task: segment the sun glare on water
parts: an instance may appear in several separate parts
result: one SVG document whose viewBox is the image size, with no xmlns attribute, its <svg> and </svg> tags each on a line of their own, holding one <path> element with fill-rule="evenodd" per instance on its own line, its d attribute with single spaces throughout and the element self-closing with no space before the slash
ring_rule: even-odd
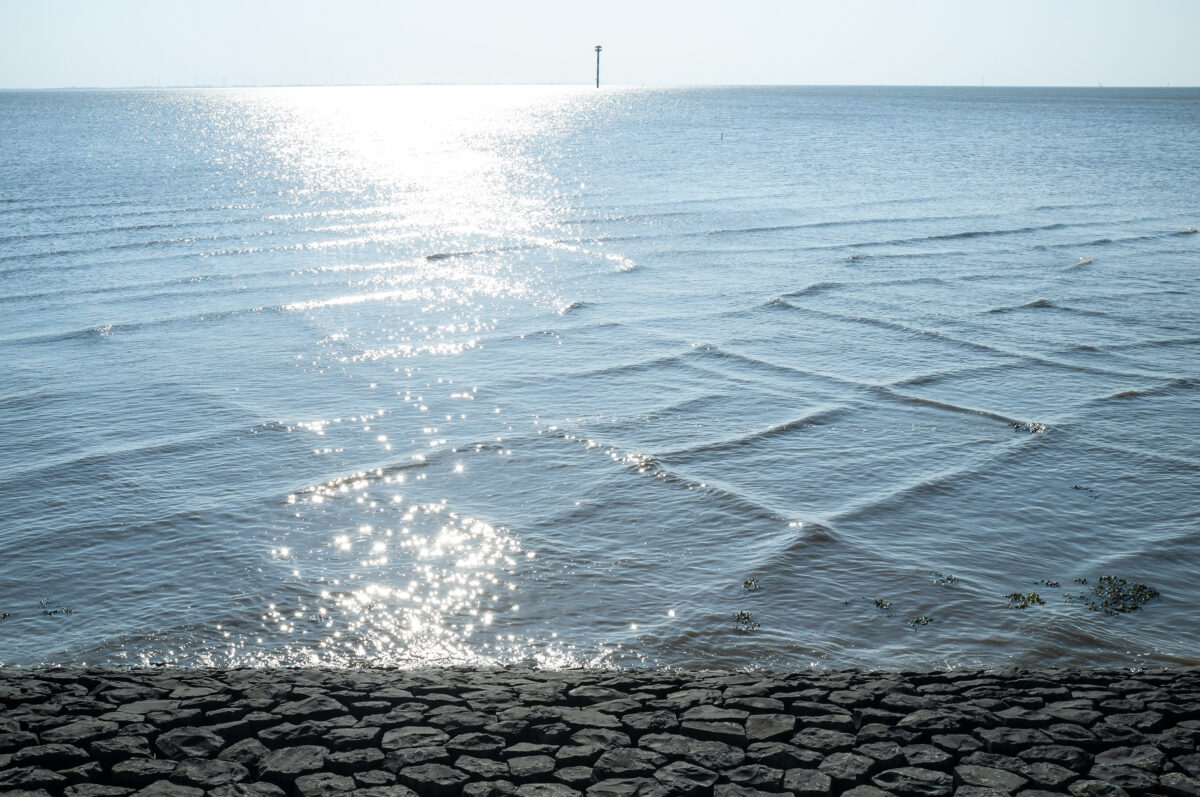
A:
<svg viewBox="0 0 1200 797">
<path fill-rule="evenodd" d="M 538 659 L 548 664 L 570 662 L 570 652 L 550 645 L 531 653 L 529 640 L 505 631 L 509 618 L 518 616 L 521 573 L 535 560 L 516 535 L 501 526 L 459 514 L 436 485 L 444 477 L 470 482 L 471 468 L 454 446 L 476 418 L 464 405 L 476 392 L 430 376 L 448 359 L 470 352 L 518 305 L 556 313 L 570 304 L 555 258 L 593 260 L 609 272 L 629 269 L 627 259 L 585 249 L 562 235 L 561 219 L 573 199 L 558 188 L 544 167 L 545 140 L 589 107 L 576 88 L 514 87 L 407 87 L 252 90 L 236 95 L 258 127 L 243 134 L 258 149 L 258 168 L 275 170 L 295 210 L 273 216 L 273 223 L 301 230 L 303 241 L 293 274 L 298 289 L 278 307 L 315 329 L 313 350 L 296 355 L 298 365 L 315 379 L 346 378 L 362 380 L 375 410 L 297 421 L 288 432 L 312 439 L 312 456 L 327 464 L 329 479 L 294 492 L 270 558 L 286 576 L 250 639 L 231 645 L 233 660 L 417 665 Z M 490 440 L 496 425 L 507 422 L 485 407 L 487 436 L 467 431 L 467 440 Z M 434 401 L 453 406 L 434 417 Z M 488 445 L 491 457 L 512 452 Z"/>
</svg>

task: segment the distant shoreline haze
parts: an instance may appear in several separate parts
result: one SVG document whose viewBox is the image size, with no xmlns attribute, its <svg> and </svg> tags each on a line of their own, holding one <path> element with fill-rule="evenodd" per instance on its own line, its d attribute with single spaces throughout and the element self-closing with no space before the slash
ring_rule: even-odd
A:
<svg viewBox="0 0 1200 797">
<path fill-rule="evenodd" d="M 666 85 L 605 83 L 600 90 L 691 88 L 731 89 L 746 88 L 818 88 L 841 89 L 866 88 L 976 88 L 984 90 L 993 89 L 1086 89 L 1109 90 L 1144 89 L 1175 89 L 1186 90 L 1200 88 L 1200 84 L 1194 86 L 1165 84 L 1113 84 L 1109 85 L 1069 84 L 1056 85 L 1040 84 L 983 85 L 966 83 L 960 84 L 805 84 L 801 83 L 741 84 L 696 84 Z M 296 88 L 376 88 L 403 87 L 548 86 L 553 87 L 590 86 L 586 82 L 534 83 L 449 83 L 426 82 L 422 83 L 391 83 L 243 84 L 233 85 L 205 84 L 167 84 L 116 86 L 0 86 L 0 91 L 95 91 L 195 89 Z"/>
</svg>

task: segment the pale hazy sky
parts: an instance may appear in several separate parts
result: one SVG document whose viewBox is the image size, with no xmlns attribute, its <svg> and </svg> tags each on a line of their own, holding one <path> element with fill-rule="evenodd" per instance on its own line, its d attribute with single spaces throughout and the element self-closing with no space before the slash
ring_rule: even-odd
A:
<svg viewBox="0 0 1200 797">
<path fill-rule="evenodd" d="M 712 84 L 1051 85 L 1200 85 L 1200 0 L 611 0 L 495 0 L 19 0 L 0 0 L 0 88 L 79 86 L 451 83 L 590 83 L 594 77 L 594 45 L 603 44 L 602 81 L 607 84 L 657 85 Z"/>
</svg>

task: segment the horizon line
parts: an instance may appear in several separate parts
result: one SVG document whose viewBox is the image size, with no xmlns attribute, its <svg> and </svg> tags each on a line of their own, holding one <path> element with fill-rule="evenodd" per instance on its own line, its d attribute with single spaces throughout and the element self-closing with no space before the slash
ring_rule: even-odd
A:
<svg viewBox="0 0 1200 797">
<path fill-rule="evenodd" d="M 472 83 L 427 81 L 411 83 L 323 83 L 191 84 L 89 85 L 35 86 L 0 86 L 0 91 L 85 91 L 235 89 L 286 88 L 388 88 L 411 87 L 568 87 L 592 88 L 592 83 L 560 82 L 534 83 L 510 82 Z M 971 88 L 994 89 L 1028 88 L 1069 89 L 1198 89 L 1200 85 L 1148 84 L 1064 84 L 1018 83 L 1009 84 L 935 83 L 896 84 L 892 83 L 733 83 L 655 84 L 611 83 L 600 88 L 638 89 L 713 88 Z"/>
</svg>

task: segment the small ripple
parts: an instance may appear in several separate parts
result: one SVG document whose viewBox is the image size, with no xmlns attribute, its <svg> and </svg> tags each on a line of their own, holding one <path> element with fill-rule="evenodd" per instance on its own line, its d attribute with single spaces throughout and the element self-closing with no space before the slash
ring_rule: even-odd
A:
<svg viewBox="0 0 1200 797">
<path fill-rule="evenodd" d="M 809 285 L 799 290 L 783 294 L 784 298 L 796 298 L 807 295 L 817 294 L 844 287 L 846 283 L 836 282 L 818 282 Z"/>
<path fill-rule="evenodd" d="M 845 418 L 853 409 L 848 406 L 835 406 L 821 409 L 792 420 L 732 438 L 673 450 L 662 455 L 669 458 L 692 457 L 700 454 L 715 453 L 734 450 L 807 428 L 825 425 Z"/>
<path fill-rule="evenodd" d="M 614 447 L 557 427 L 550 427 L 542 431 L 543 436 L 559 439 L 582 446 L 588 451 L 617 463 L 628 473 L 649 476 L 672 486 L 681 488 L 698 497 L 703 502 L 715 502 L 731 517 L 787 524 L 805 523 L 733 490 L 691 477 L 673 470 L 663 461 L 663 457 L 641 453 L 624 453 Z M 814 526 L 814 534 L 821 534 L 821 529 Z"/>
<path fill-rule="evenodd" d="M 1167 463 L 1173 468 L 1179 468 L 1187 470 L 1200 472 L 1200 461 L 1183 455 L 1168 453 L 1160 449 L 1144 449 L 1134 445 L 1111 443 L 1093 440 L 1086 443 L 1087 447 L 1103 451 L 1111 455 L 1116 455 L 1117 460 L 1126 460 L 1131 456 L 1143 457 L 1149 460 Z"/>
<path fill-rule="evenodd" d="M 1129 378 L 1136 378 L 1139 374 L 1117 371 L 1110 369 L 1065 362 L 1029 352 L 1017 351 L 954 336 L 939 331 L 916 327 L 892 320 L 870 316 L 855 316 L 791 304 L 781 300 L 771 303 L 771 306 L 852 323 L 857 323 L 925 337 L 968 349 L 1001 355 L 1007 358 L 1019 359 L 1029 363 L 1048 366 L 1057 369 L 1089 374 Z M 1098 311 L 1072 310 L 1077 313 L 1107 315 Z M 1131 347 L 1144 344 L 1126 344 Z"/>
<path fill-rule="evenodd" d="M 986 418 L 1000 422 L 1020 431 L 1027 431 L 1031 433 L 1041 433 L 1047 430 L 1046 424 L 1040 422 L 1020 419 L 992 411 L 905 394 L 885 386 L 879 386 L 877 390 L 894 400 L 904 403 L 935 408 L 952 412 L 971 415 Z"/>
<path fill-rule="evenodd" d="M 985 312 L 992 314 L 1007 313 L 1017 310 L 1026 309 L 1056 308 L 1060 307 L 1050 300 L 1046 299 L 1037 299 L 1022 305 L 1010 306 L 1004 306 L 991 309 Z"/>
<path fill-rule="evenodd" d="M 655 411 L 653 415 L 660 417 L 668 417 L 705 407 L 716 402 L 726 401 L 730 398 L 729 394 L 723 393 L 707 393 L 683 400 L 663 407 Z"/>
<path fill-rule="evenodd" d="M 1061 304 L 1045 298 L 1040 298 L 1021 305 L 998 307 L 985 311 L 990 314 L 1001 314 L 1024 310 L 1051 309 L 1079 315 L 1105 318 L 1112 317 L 1112 314 L 1102 311 L 1077 308 Z"/>
<path fill-rule="evenodd" d="M 260 312 L 281 312 L 287 308 L 281 307 L 249 307 L 174 316 L 143 322 L 127 322 L 84 327 L 56 332 L 38 333 L 20 333 L 0 338 L 0 344 L 16 344 L 20 345 L 52 343 L 105 338 L 115 334 L 192 323 L 201 323 L 239 317 Z"/>
<path fill-rule="evenodd" d="M 1020 360 L 1007 360 L 995 363 L 987 363 L 982 365 L 961 367 L 940 370 L 901 379 L 889 383 L 886 387 L 894 389 L 934 384 L 945 379 L 974 374 L 983 374 L 1011 369 L 1018 364 Z"/>
<path fill-rule="evenodd" d="M 958 232 L 890 239 L 861 241 L 850 246 L 861 247 L 904 245 L 933 241 L 951 241 L 987 237 L 997 237 L 1022 235 L 1039 232 L 1060 230 L 1070 227 L 1083 227 L 1094 226 L 1098 223 L 1078 224 L 1053 223 L 1048 225 L 990 229 L 972 230 Z"/>
<path fill-rule="evenodd" d="M 1135 398 L 1149 397 L 1173 393 L 1177 391 L 1192 391 L 1197 387 L 1198 381 L 1188 378 L 1175 378 L 1161 384 L 1149 387 L 1135 388 L 1124 390 L 1094 400 L 1105 401 L 1123 400 Z"/>
<path fill-rule="evenodd" d="M 1040 434 L 1016 436 L 1000 448 L 987 451 L 974 461 L 958 467 L 953 467 L 898 487 L 878 496 L 831 515 L 827 520 L 835 530 L 839 524 L 851 522 L 891 508 L 897 508 L 923 496 L 935 494 L 971 476 L 991 472 L 997 461 L 1017 455 L 1027 446 L 1039 444 L 1043 439 Z M 988 413 L 978 413 L 988 417 Z"/>
</svg>

